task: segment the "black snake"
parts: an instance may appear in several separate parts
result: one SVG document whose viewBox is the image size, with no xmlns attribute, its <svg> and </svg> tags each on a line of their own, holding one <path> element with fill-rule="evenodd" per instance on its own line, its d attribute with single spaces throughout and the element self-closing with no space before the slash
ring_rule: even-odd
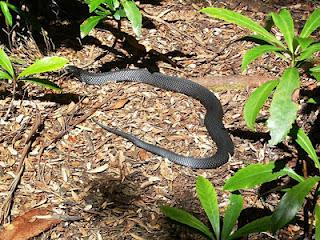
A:
<svg viewBox="0 0 320 240">
<path fill-rule="evenodd" d="M 127 69 L 102 73 L 90 73 L 74 66 L 69 66 L 67 70 L 80 80 L 88 84 L 100 85 L 109 82 L 117 82 L 124 81 L 139 82 L 155 86 L 156 87 L 171 91 L 182 93 L 195 99 L 199 100 L 206 109 L 206 113 L 204 123 L 211 137 L 216 144 L 218 149 L 215 155 L 203 158 L 197 158 L 180 155 L 155 145 L 150 144 L 130 134 L 121 131 L 117 129 L 106 126 L 94 120 L 99 126 L 108 131 L 125 138 L 137 146 L 155 154 L 166 158 L 175 163 L 193 168 L 216 168 L 228 162 L 229 156 L 233 155 L 234 149 L 233 143 L 227 131 L 224 127 L 222 120 L 223 116 L 223 110 L 220 102 L 212 92 L 206 88 L 190 80 L 169 76 L 159 73 L 151 73 L 145 69 Z"/>
</svg>

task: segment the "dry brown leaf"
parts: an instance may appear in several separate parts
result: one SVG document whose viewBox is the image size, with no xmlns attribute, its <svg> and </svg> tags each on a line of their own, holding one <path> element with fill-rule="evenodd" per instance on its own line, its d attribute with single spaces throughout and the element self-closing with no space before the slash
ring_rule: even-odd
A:
<svg viewBox="0 0 320 240">
<path fill-rule="evenodd" d="M 111 105 L 113 106 L 110 108 L 114 110 L 119 109 L 125 106 L 126 102 L 127 104 L 129 100 L 127 99 L 122 99 L 118 100 L 115 104 Z"/>
<path fill-rule="evenodd" d="M 0 233 L 0 240 L 26 240 L 36 236 L 61 222 L 61 219 L 54 219 L 49 216 L 53 212 L 48 208 L 43 209 L 33 209 L 17 217 L 13 220 L 11 224 L 6 224 L 3 229 Z M 44 219 L 44 216 L 49 217 Z M 39 217 L 43 217 L 40 219 Z"/>
<path fill-rule="evenodd" d="M 138 155 L 141 160 L 146 160 L 150 158 L 151 156 L 152 155 L 148 152 L 142 149 L 138 151 Z"/>
</svg>

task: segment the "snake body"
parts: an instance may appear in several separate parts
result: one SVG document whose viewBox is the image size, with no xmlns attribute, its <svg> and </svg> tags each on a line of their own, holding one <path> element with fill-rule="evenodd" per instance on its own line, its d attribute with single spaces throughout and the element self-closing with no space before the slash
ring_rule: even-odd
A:
<svg viewBox="0 0 320 240">
<path fill-rule="evenodd" d="M 118 82 L 122 81 L 139 82 L 151 85 L 159 88 L 184 94 L 200 101 L 202 105 L 206 108 L 206 113 L 204 123 L 210 136 L 217 145 L 217 152 L 213 156 L 202 158 L 189 157 L 178 154 L 155 145 L 150 144 L 132 135 L 102 124 L 98 121 L 94 120 L 100 127 L 110 132 L 123 137 L 130 141 L 137 146 L 155 154 L 163 157 L 175 163 L 193 168 L 216 168 L 228 162 L 229 156 L 233 155 L 234 149 L 233 143 L 227 131 L 224 127 L 222 120 L 223 116 L 223 110 L 220 102 L 212 92 L 206 88 L 190 80 L 169 76 L 159 73 L 151 73 L 145 69 L 127 69 L 102 73 L 90 73 L 74 66 L 69 66 L 68 71 L 70 72 L 80 80 L 88 84 L 101 85 L 110 82 Z"/>
</svg>

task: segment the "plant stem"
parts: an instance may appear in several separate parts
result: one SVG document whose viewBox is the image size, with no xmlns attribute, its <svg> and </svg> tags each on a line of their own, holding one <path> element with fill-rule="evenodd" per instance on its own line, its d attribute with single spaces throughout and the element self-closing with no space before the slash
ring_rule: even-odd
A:
<svg viewBox="0 0 320 240">
<path fill-rule="evenodd" d="M 12 95 L 12 99 L 9 106 L 7 111 L 4 117 L 4 121 L 6 121 L 7 120 L 9 116 L 11 111 L 12 111 L 13 107 L 13 105 L 15 98 L 16 93 L 17 81 L 16 77 L 14 77 L 12 81 L 13 87 Z"/>
</svg>

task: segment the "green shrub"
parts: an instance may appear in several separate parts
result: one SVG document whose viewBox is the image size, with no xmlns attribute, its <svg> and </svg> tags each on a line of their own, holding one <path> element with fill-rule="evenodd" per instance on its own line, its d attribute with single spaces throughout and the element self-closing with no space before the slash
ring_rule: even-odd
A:
<svg viewBox="0 0 320 240">
<path fill-rule="evenodd" d="M 58 70 L 65 66 L 68 62 L 68 60 L 64 58 L 55 56 L 51 57 L 45 57 L 41 59 L 35 61 L 33 64 L 26 68 L 17 75 L 16 72 L 12 65 L 12 64 L 8 56 L 3 49 L 0 48 L 0 67 L 3 69 L 0 69 L 0 80 L 7 80 L 13 83 L 14 90 L 16 85 L 17 81 L 21 81 L 39 85 L 46 88 L 54 90 L 61 90 L 59 86 L 52 82 L 46 79 L 33 77 L 34 75 L 46 72 Z"/>
<path fill-rule="evenodd" d="M 93 28 L 100 22 L 110 16 L 117 20 L 119 20 L 124 17 L 128 18 L 132 26 L 133 30 L 137 37 L 140 37 L 141 33 L 142 21 L 142 16 L 137 6 L 134 1 L 130 0 L 84 0 L 87 5 L 88 5 L 90 13 L 96 14 L 88 18 L 81 24 L 80 28 L 81 36 L 82 38 L 88 35 Z"/>
<path fill-rule="evenodd" d="M 244 109 L 244 117 L 247 125 L 250 129 L 254 129 L 254 125 L 258 114 L 263 105 L 275 89 L 269 111 L 270 116 L 267 122 L 271 137 L 270 144 L 274 145 L 279 143 L 286 137 L 297 117 L 298 105 L 292 100 L 292 96 L 296 90 L 300 88 L 300 75 L 299 68 L 304 70 L 307 62 L 312 66 L 312 59 L 315 53 L 320 51 L 320 43 L 310 36 L 320 25 L 320 9 L 316 9 L 309 17 L 304 26 L 300 34 L 296 36 L 295 32 L 293 20 L 289 11 L 284 9 L 277 13 L 270 14 L 273 24 L 279 29 L 283 36 L 282 41 L 277 39 L 277 37 L 257 23 L 249 18 L 233 11 L 225 9 L 208 7 L 201 10 L 205 14 L 237 25 L 248 29 L 256 33 L 249 38 L 259 44 L 247 51 L 242 60 L 242 70 L 245 71 L 248 65 L 257 58 L 266 53 L 273 53 L 287 63 L 288 67 L 277 80 L 271 80 L 263 84 L 251 94 L 246 103 Z M 320 77 L 320 66 L 309 67 L 305 70 L 319 81 Z"/>
<path fill-rule="evenodd" d="M 267 231 L 270 230 L 271 222 L 271 216 L 263 217 L 253 221 L 238 229 L 234 230 L 235 227 L 243 206 L 243 199 L 241 195 L 235 194 L 231 194 L 228 205 L 225 211 L 222 226 L 221 228 L 218 202 L 217 195 L 214 187 L 208 180 L 201 176 L 198 176 L 196 183 L 196 189 L 197 195 L 206 214 L 211 224 L 213 231 L 212 231 L 203 223 L 198 219 L 189 213 L 181 209 L 165 206 L 161 207 L 161 211 L 169 218 L 178 222 L 186 225 L 199 231 L 209 239 L 214 240 L 227 240 L 236 239 L 243 236 L 246 236 L 251 233 Z"/>
</svg>

